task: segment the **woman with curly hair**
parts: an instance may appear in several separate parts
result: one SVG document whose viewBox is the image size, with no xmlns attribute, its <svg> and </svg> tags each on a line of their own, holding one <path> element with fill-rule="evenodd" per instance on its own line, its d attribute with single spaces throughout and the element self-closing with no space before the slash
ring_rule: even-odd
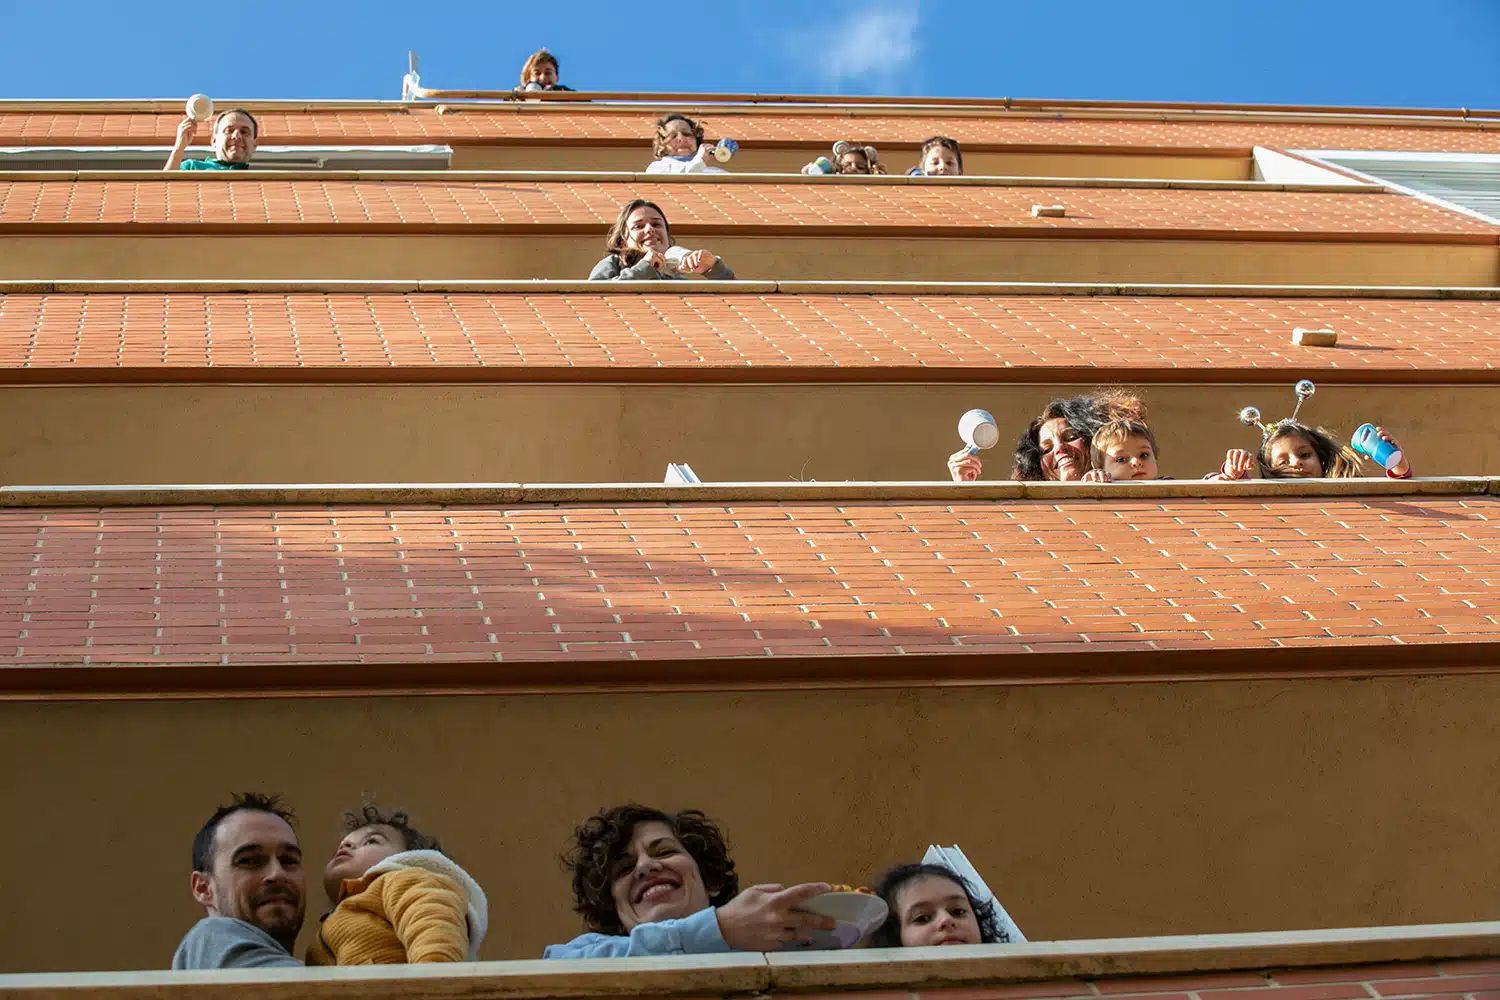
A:
<svg viewBox="0 0 1500 1000">
<path fill-rule="evenodd" d="M 590 931 L 567 943 L 547 946 L 543 958 L 555 959 L 715 953 L 734 950 L 771 951 L 801 939 L 807 930 L 833 930 L 835 920 L 795 909 L 800 903 L 830 890 L 829 884 L 757 885 L 742 891 L 723 835 L 717 825 L 697 809 L 670 813 L 635 804 L 605 809 L 576 828 L 574 845 L 562 860 L 572 876 L 574 908 Z"/>
<path fill-rule="evenodd" d="M 1093 435 L 1105 424 L 1121 420 L 1144 422 L 1145 408 L 1138 398 L 1117 391 L 1103 391 L 1092 394 L 1052 400 L 1030 424 L 1017 442 L 1011 478 L 1018 481 L 1081 481 L 1093 467 L 1091 455 Z M 978 479 L 982 471 L 982 461 L 965 448 L 949 457 L 948 467 L 954 482 L 968 482 Z"/>
<path fill-rule="evenodd" d="M 889 906 L 887 921 L 872 934 L 871 945 L 875 947 L 929 946 L 1009 942 L 1012 936 L 999 926 L 993 901 L 977 900 L 971 887 L 966 880 L 945 866 L 933 864 L 904 864 L 891 869 L 881 880 L 875 891 Z"/>
</svg>

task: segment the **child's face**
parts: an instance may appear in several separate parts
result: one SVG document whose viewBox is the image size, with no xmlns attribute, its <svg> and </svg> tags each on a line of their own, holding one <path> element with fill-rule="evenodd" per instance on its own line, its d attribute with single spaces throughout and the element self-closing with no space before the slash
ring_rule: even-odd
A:
<svg viewBox="0 0 1500 1000">
<path fill-rule="evenodd" d="M 895 907 L 899 924 L 901 945 L 907 947 L 981 943 L 981 934 L 977 919 L 961 886 L 946 878 L 938 876 L 921 876 L 906 883 L 896 892 Z"/>
<path fill-rule="evenodd" d="M 360 878 L 375 864 L 406 849 L 403 835 L 392 826 L 378 824 L 359 828 L 345 836 L 324 871 L 324 888 L 331 902 L 337 900 L 340 883 L 344 880 Z"/>
<path fill-rule="evenodd" d="M 1103 451 L 1104 469 L 1115 480 L 1153 480 L 1158 478 L 1158 468 L 1154 450 L 1150 442 L 1143 437 L 1131 436 L 1121 442 L 1111 445 Z"/>
<path fill-rule="evenodd" d="M 840 158 L 838 164 L 838 173 L 843 174 L 868 174 L 872 172 L 866 155 L 862 151 L 854 150 L 844 153 Z"/>
<path fill-rule="evenodd" d="M 951 149 L 944 146 L 936 145 L 929 148 L 924 155 L 922 163 L 923 173 L 928 176 L 949 176 L 963 174 L 956 155 Z"/>
<path fill-rule="evenodd" d="M 1324 476 L 1324 471 L 1318 455 L 1311 442 L 1300 433 L 1290 433 L 1277 438 L 1270 444 L 1267 455 L 1270 466 L 1284 476 L 1292 478 L 1320 478 Z"/>
<path fill-rule="evenodd" d="M 696 152 L 699 144 L 691 126 L 686 122 L 678 119 L 672 121 L 666 126 L 663 141 L 663 148 L 666 154 L 672 156 L 690 156 Z"/>
</svg>

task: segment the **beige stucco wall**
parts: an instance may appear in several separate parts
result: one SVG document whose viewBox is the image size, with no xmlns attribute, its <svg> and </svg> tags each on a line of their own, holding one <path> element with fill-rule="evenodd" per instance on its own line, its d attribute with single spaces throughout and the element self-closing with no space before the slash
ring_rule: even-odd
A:
<svg viewBox="0 0 1500 1000">
<path fill-rule="evenodd" d="M 1243 242 L 1195 240 L 935 238 L 694 235 L 689 231 L 678 235 L 685 245 L 707 247 L 724 257 L 740 278 L 776 280 L 1034 281 L 1445 286 L 1500 285 L 1500 247 L 1494 245 L 1442 245 Z M 567 236 L 524 235 L 88 236 L 12 236 L 0 254 L 0 280 L 73 279 L 264 279 L 275 280 L 388 279 L 397 280 L 585 278 L 604 253 L 605 225 L 596 234 Z"/>
<path fill-rule="evenodd" d="M 1473 920 L 1493 916 L 1500 863 L 1492 838 L 1500 803 L 1500 677 L 1322 680 L 869 691 L 0 704 L 0 792 L 6 805 L 0 971 L 165 966 L 178 937 L 197 916 L 186 885 L 191 835 L 217 801 L 246 787 L 282 791 L 300 811 L 309 863 L 319 870 L 337 841 L 339 811 L 369 792 L 412 811 L 486 887 L 492 909 L 486 958 L 529 957 L 578 931 L 556 857 L 574 824 L 601 806 L 634 799 L 669 807 L 698 806 L 724 822 L 745 881 L 822 879 L 862 882 L 935 841 L 961 844 L 1028 934 L 1037 939 Z M 321 891 L 309 890 L 309 912 L 321 912 Z"/>
<path fill-rule="evenodd" d="M 668 462 L 689 462 L 705 480 L 900 480 L 946 478 L 945 458 L 959 446 L 955 422 L 971 406 L 990 408 L 1004 431 L 985 478 L 1008 476 L 1010 443 L 1050 398 L 1088 390 L 1090 385 L 906 384 L 688 385 L 394 385 L 52 386 L 0 388 L 0 423 L 12 429 L 0 443 L 0 484 L 273 482 L 660 481 Z M 1390 427 L 1424 475 L 1500 474 L 1500 422 L 1489 387 L 1325 385 L 1303 411 L 1305 417 L 1346 435 L 1366 420 Z M 1235 419 L 1240 406 L 1255 404 L 1271 419 L 1290 413 L 1292 374 L 1283 385 L 1152 385 L 1142 389 L 1161 450 L 1163 474 L 1194 479 L 1217 467 L 1228 447 L 1254 447 L 1259 438 Z M 1452 433 L 1454 413 L 1466 414 L 1463 434 Z"/>
<path fill-rule="evenodd" d="M 964 164 L 968 176 L 996 176 L 1251 180 L 1252 161 L 1249 155 L 1219 156 L 1187 155 L 1134 155 L 1103 153 L 1070 153 L 984 152 L 973 149 L 965 153 Z M 640 171 L 651 161 L 650 144 L 644 141 L 634 146 L 593 144 L 573 146 L 455 146 L 450 168 L 469 170 L 573 170 Z M 832 155 L 829 147 L 810 149 L 769 149 L 743 148 L 727 168 L 736 173 L 795 173 L 819 155 Z M 918 150 L 878 149 L 880 161 L 890 175 L 903 174 L 918 162 Z"/>
</svg>

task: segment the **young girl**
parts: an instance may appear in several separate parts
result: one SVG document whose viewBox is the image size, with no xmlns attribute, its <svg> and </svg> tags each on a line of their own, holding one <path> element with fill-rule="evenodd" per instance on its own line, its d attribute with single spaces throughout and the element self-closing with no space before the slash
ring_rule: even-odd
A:
<svg viewBox="0 0 1500 1000">
<path fill-rule="evenodd" d="M 674 246 L 666 217 L 657 205 L 643 199 L 635 199 L 624 206 L 608 234 L 606 242 L 607 256 L 593 268 L 588 280 L 646 280 L 681 279 L 686 274 L 696 274 L 712 280 L 733 280 L 735 276 L 719 257 L 706 250 L 689 250 Z"/>
<path fill-rule="evenodd" d="M 1269 479 L 1304 478 L 1357 478 L 1362 472 L 1361 458 L 1349 447 L 1340 443 L 1326 429 L 1309 427 L 1289 418 L 1270 428 L 1257 452 L 1253 454 L 1243 449 L 1230 449 L 1220 471 L 1208 478 L 1221 481 L 1257 478 L 1251 472 L 1258 472 L 1258 478 Z M 1414 473 L 1403 452 L 1402 462 L 1384 473 L 1389 479 L 1410 479 Z M 1400 449 L 1394 438 L 1382 428 L 1376 427 L 1376 433 L 1381 439 Z"/>
<path fill-rule="evenodd" d="M 727 173 L 722 167 L 708 164 L 707 159 L 714 152 L 715 144 L 704 141 L 704 130 L 701 124 L 683 114 L 673 113 L 665 116 L 657 122 L 653 148 L 654 161 L 646 169 L 646 173 Z"/>
<path fill-rule="evenodd" d="M 926 141 L 921 148 L 919 164 L 907 172 L 910 176 L 955 176 L 963 174 L 962 155 L 959 143 L 953 139 L 941 136 L 934 136 Z"/>
<path fill-rule="evenodd" d="M 878 152 L 874 146 L 860 146 L 848 141 L 839 141 L 833 145 L 832 161 L 836 175 L 885 175 L 886 169 L 878 162 Z M 822 174 L 818 161 L 805 165 L 802 172 L 810 174 Z"/>
<path fill-rule="evenodd" d="M 560 64 L 556 57 L 543 47 L 529 57 L 521 70 L 519 90 L 572 91 L 573 88 L 563 85 L 559 81 Z"/>
<path fill-rule="evenodd" d="M 941 864 L 904 864 L 891 869 L 881 880 L 875 891 L 889 906 L 888 920 L 870 937 L 872 947 L 906 947 L 1009 942 L 1011 936 L 999 927 L 993 902 L 977 901 L 966 880 Z"/>
</svg>

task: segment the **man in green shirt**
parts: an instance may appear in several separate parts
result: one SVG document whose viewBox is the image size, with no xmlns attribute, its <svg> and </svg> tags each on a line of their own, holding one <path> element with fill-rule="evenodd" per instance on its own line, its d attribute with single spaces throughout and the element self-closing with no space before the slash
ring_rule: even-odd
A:
<svg viewBox="0 0 1500 1000">
<path fill-rule="evenodd" d="M 176 142 L 163 169 L 168 171 L 179 170 L 247 170 L 258 140 L 258 124 L 247 110 L 236 108 L 221 113 L 215 117 L 213 127 L 214 158 L 201 160 L 182 159 L 196 132 L 197 121 L 189 115 L 178 125 Z"/>
</svg>

